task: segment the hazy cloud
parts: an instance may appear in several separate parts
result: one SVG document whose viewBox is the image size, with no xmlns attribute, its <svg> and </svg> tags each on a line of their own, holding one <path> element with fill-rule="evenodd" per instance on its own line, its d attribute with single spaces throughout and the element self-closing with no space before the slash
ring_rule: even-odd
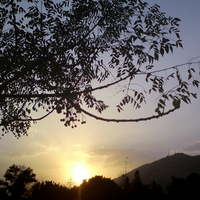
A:
<svg viewBox="0 0 200 200">
<path fill-rule="evenodd" d="M 200 150 L 200 141 L 195 141 L 197 142 L 190 143 L 186 145 L 183 149 L 183 151 L 190 152 L 199 152 Z"/>
<path fill-rule="evenodd" d="M 137 166 L 141 163 L 148 157 L 149 151 L 148 149 L 131 149 L 133 148 L 127 149 L 107 148 L 96 148 L 92 149 L 83 151 L 78 151 L 73 154 L 75 155 L 86 159 L 87 163 L 89 163 L 92 165 L 98 165 L 100 162 L 103 167 L 109 166 L 109 168 L 112 167 L 119 167 L 123 168 L 125 166 L 125 162 L 127 163 L 127 167 L 132 168 Z"/>
<path fill-rule="evenodd" d="M 21 147 L 20 150 L 14 151 L 11 147 L 10 149 L 5 151 L 5 150 L 1 152 L 1 156 L 8 156 L 10 158 L 14 158 L 19 157 L 17 158 L 28 157 L 35 157 L 41 154 L 45 154 L 56 150 L 58 150 L 52 146 L 48 146 L 41 144 L 37 142 L 33 143 L 29 144 L 31 145 Z"/>
</svg>

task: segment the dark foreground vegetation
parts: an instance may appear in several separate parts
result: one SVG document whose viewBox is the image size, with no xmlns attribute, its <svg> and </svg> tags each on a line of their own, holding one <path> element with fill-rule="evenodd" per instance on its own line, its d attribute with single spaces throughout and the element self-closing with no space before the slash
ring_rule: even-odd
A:
<svg viewBox="0 0 200 200">
<path fill-rule="evenodd" d="M 121 180 L 121 185 L 117 185 L 114 181 L 109 178 L 106 178 L 102 176 L 96 176 L 88 180 L 89 181 L 84 180 L 80 186 L 75 186 L 69 185 L 67 186 L 56 183 L 52 181 L 47 181 L 41 182 L 37 181 L 36 176 L 31 168 L 28 168 L 23 166 L 11 165 L 7 170 L 4 176 L 4 180 L 0 180 L 0 199 L 5 200 L 11 200 L 15 199 L 20 200 L 24 199 L 29 200 L 98 200 L 127 200 L 148 198 L 149 199 L 159 199 L 190 198 L 197 197 L 200 187 L 200 175 L 196 173 L 191 173 L 186 179 L 173 177 L 171 182 L 167 189 L 167 192 L 163 192 L 162 187 L 154 182 L 150 185 L 144 185 L 141 180 L 139 171 L 136 171 L 133 181 L 130 181 L 128 177 L 124 175 Z"/>
</svg>

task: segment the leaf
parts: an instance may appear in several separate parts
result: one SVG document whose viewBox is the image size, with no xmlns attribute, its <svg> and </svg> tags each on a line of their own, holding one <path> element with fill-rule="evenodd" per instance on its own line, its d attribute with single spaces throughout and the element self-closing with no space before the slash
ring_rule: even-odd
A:
<svg viewBox="0 0 200 200">
<path fill-rule="evenodd" d="M 155 112 L 157 112 L 160 116 L 161 113 L 158 107 L 157 109 L 156 107 Z"/>
<path fill-rule="evenodd" d="M 191 93 L 192 96 L 197 99 L 197 93 Z"/>
<path fill-rule="evenodd" d="M 183 48 L 183 47 L 182 43 L 178 43 L 181 48 Z"/>
<path fill-rule="evenodd" d="M 140 99 L 141 95 L 142 94 L 138 94 L 137 99 L 138 101 Z"/>
<path fill-rule="evenodd" d="M 170 49 L 173 54 L 173 48 L 174 47 L 170 46 Z"/>
<path fill-rule="evenodd" d="M 181 21 L 179 18 L 175 17 L 174 20 L 177 21 Z"/>
<path fill-rule="evenodd" d="M 173 95 L 171 94 L 169 94 L 169 97 L 174 100 L 175 99 Z"/>
<path fill-rule="evenodd" d="M 184 87 L 187 91 L 188 87 L 188 83 L 184 81 L 184 82 L 181 83 L 181 88 L 183 88 Z"/>
<path fill-rule="evenodd" d="M 181 103 L 180 99 L 176 100 L 175 98 L 174 101 L 172 103 L 175 108 L 180 108 L 180 103 Z"/>
<path fill-rule="evenodd" d="M 164 109 L 164 106 L 162 104 L 158 103 L 158 107 Z"/>
<path fill-rule="evenodd" d="M 59 115 L 62 111 L 62 108 L 58 106 L 56 109 L 56 110 Z"/>
<path fill-rule="evenodd" d="M 139 92 L 135 91 L 134 97 L 136 97 L 138 93 Z"/>
<path fill-rule="evenodd" d="M 131 104 L 132 104 L 134 99 L 131 97 Z"/>
<path fill-rule="evenodd" d="M 145 82 L 148 82 L 148 78 L 151 76 L 151 73 L 148 73 L 145 80 L 147 81 Z"/>
<path fill-rule="evenodd" d="M 165 104 L 164 100 L 160 99 L 159 101 L 161 104 L 165 106 Z"/>
<path fill-rule="evenodd" d="M 163 57 L 164 54 L 164 49 L 165 48 L 161 47 L 160 52 Z"/>
<path fill-rule="evenodd" d="M 157 54 L 155 51 L 154 56 L 157 61 L 159 58 L 158 52 Z"/>
<path fill-rule="evenodd" d="M 149 70 L 153 68 L 155 66 L 153 65 L 148 65 L 147 67 L 146 65 L 146 70 Z"/>
<path fill-rule="evenodd" d="M 163 94 L 162 97 L 168 100 L 169 100 L 168 96 L 165 94 Z"/>
<path fill-rule="evenodd" d="M 184 102 L 188 104 L 191 103 L 191 102 L 188 96 L 182 96 L 182 98 L 181 98 Z"/>
<path fill-rule="evenodd" d="M 162 42 L 165 43 L 169 42 L 170 40 L 166 38 L 163 38 Z"/>
<path fill-rule="evenodd" d="M 117 105 L 117 111 L 120 112 L 123 110 L 121 106 Z"/>
<path fill-rule="evenodd" d="M 192 83 L 194 87 L 195 85 L 198 89 L 199 86 L 199 82 L 200 83 L 198 80 L 194 80 Z"/>
<path fill-rule="evenodd" d="M 168 54 L 169 52 L 169 47 L 166 43 L 165 48 L 165 50 Z"/>
<path fill-rule="evenodd" d="M 152 89 L 149 89 L 149 94 L 151 94 Z"/>
<path fill-rule="evenodd" d="M 152 90 L 154 90 L 156 93 L 156 88 L 153 87 Z"/>
</svg>

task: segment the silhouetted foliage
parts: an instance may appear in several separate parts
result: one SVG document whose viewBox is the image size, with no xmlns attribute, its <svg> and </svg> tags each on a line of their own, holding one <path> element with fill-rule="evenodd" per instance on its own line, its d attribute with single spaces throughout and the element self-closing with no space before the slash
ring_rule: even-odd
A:
<svg viewBox="0 0 200 200">
<path fill-rule="evenodd" d="M 162 199 L 162 200 L 167 197 L 165 196 L 161 185 L 158 185 L 154 180 L 153 182 L 149 189 L 150 190 L 149 194 L 151 195 L 149 195 L 150 197 L 148 198 L 156 200 Z"/>
<path fill-rule="evenodd" d="M 70 188 L 64 185 L 59 184 L 52 181 L 46 181 L 40 182 L 36 181 L 35 176 L 30 168 L 23 167 L 15 165 L 11 165 L 7 170 L 5 174 L 5 180 L 0 180 L 0 199 L 5 200 L 73 200 L 130 200 L 145 199 L 156 200 L 160 199 L 164 200 L 173 199 L 183 199 L 181 198 L 193 199 L 198 197 L 200 185 L 200 175 L 197 173 L 191 173 L 186 179 L 180 178 L 172 177 L 172 181 L 168 187 L 167 193 L 164 193 L 161 186 L 154 182 L 150 185 L 144 185 L 140 177 L 140 172 L 136 170 L 133 181 L 129 181 L 129 179 L 127 176 L 125 185 L 122 188 L 109 178 L 106 178 L 102 176 L 96 176 L 88 180 L 84 180 L 82 184 L 78 187 L 75 186 Z"/>
<path fill-rule="evenodd" d="M 197 173 L 191 173 L 186 179 L 182 178 L 180 178 L 172 177 L 172 181 L 170 185 L 168 187 L 168 191 L 169 197 L 177 198 L 184 199 L 182 198 L 192 199 L 197 198 L 198 194 L 199 196 L 200 182 L 200 175 Z"/>
<path fill-rule="evenodd" d="M 84 125 L 86 115 L 100 120 L 118 122 L 135 122 L 148 120 L 160 117 L 168 114 L 180 107 L 181 101 L 189 104 L 191 96 L 196 98 L 196 94 L 189 91 L 189 81 L 194 87 L 198 87 L 199 81 L 194 78 L 195 69 L 190 66 L 196 62 L 189 61 L 188 79 L 184 80 L 177 66 L 153 71 L 154 67 L 153 63 L 166 53 L 173 52 L 174 47 L 182 47 L 178 26 L 180 19 L 166 16 L 166 14 L 160 11 L 158 5 L 149 6 L 147 2 L 139 0 L 76 0 L 57 2 L 49 0 L 40 1 L 36 0 L 29 0 L 25 2 L 21 0 L 1 0 L 0 5 L 0 61 L 1 65 L 0 72 L 0 124 L 4 133 L 12 132 L 18 139 L 22 134 L 26 135 L 31 123 L 45 118 L 53 112 L 62 113 L 61 121 L 67 126 L 76 127 L 79 120 Z M 157 92 L 159 96 L 157 105 L 155 109 L 156 115 L 137 119 L 111 119 L 103 118 L 91 113 L 89 109 L 95 109 L 99 114 L 110 106 L 95 97 L 94 92 L 113 86 L 123 85 L 123 91 L 120 86 L 118 92 L 126 91 L 124 96 L 115 107 L 120 113 L 125 105 L 132 104 L 137 110 L 146 100 L 145 96 L 153 92 Z M 137 90 L 132 83 L 139 76 L 144 81 L 144 85 Z M 172 89 L 165 88 L 167 81 L 174 79 Z M 170 69 L 174 71 L 165 77 L 159 73 Z M 42 110 L 42 114 L 36 119 L 34 112 Z M 106 61 L 101 58 L 106 57 Z M 145 85 L 149 86 L 145 89 Z"/>
<path fill-rule="evenodd" d="M 146 186 L 144 186 L 141 180 L 140 176 L 140 172 L 137 170 L 134 175 L 133 181 L 131 186 L 131 190 L 132 198 L 136 199 L 141 198 L 146 198 L 148 194 L 148 191 Z"/>
<path fill-rule="evenodd" d="M 5 180 L 1 180 L 0 184 L 1 188 L 1 194 L 4 193 L 3 195 L 5 195 L 9 197 L 11 197 L 11 199 L 22 199 L 27 198 L 29 197 L 31 193 L 31 189 L 33 185 L 36 181 L 36 176 L 33 172 L 33 170 L 24 166 L 18 166 L 13 164 L 13 165 L 8 168 L 4 176 Z"/>
<path fill-rule="evenodd" d="M 132 195 L 131 194 L 131 185 L 129 179 L 129 177 L 127 176 L 125 176 L 125 183 L 123 189 L 123 199 L 125 200 L 129 200 L 130 199 Z"/>
<path fill-rule="evenodd" d="M 81 184 L 80 188 L 81 194 L 81 199 L 86 200 L 100 200 L 104 199 L 105 200 L 116 199 L 121 199 L 121 191 L 119 186 L 112 180 L 108 178 L 104 178 L 103 176 L 96 176 L 86 181 L 85 181 Z"/>
<path fill-rule="evenodd" d="M 195 195 L 195 194 L 198 195 L 199 195 L 199 192 L 198 192 L 200 188 L 200 175 L 197 173 L 191 173 L 187 178 L 188 185 L 189 187 L 188 189 L 190 192 L 191 193 Z"/>
<path fill-rule="evenodd" d="M 78 199 L 78 190 L 75 186 L 75 188 L 70 188 L 70 189 L 65 186 L 55 183 L 51 181 L 46 181 L 44 182 L 35 184 L 33 188 L 32 196 L 31 200 L 67 200 Z"/>
</svg>

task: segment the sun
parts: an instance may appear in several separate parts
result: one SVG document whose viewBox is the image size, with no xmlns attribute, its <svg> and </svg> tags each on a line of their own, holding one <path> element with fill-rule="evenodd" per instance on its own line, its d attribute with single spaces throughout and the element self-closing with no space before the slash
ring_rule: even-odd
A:
<svg viewBox="0 0 200 200">
<path fill-rule="evenodd" d="M 88 172 L 86 168 L 81 164 L 77 164 L 77 165 L 74 169 L 73 171 L 72 178 L 77 184 L 81 184 L 82 183 L 84 179 L 88 179 Z"/>
</svg>

